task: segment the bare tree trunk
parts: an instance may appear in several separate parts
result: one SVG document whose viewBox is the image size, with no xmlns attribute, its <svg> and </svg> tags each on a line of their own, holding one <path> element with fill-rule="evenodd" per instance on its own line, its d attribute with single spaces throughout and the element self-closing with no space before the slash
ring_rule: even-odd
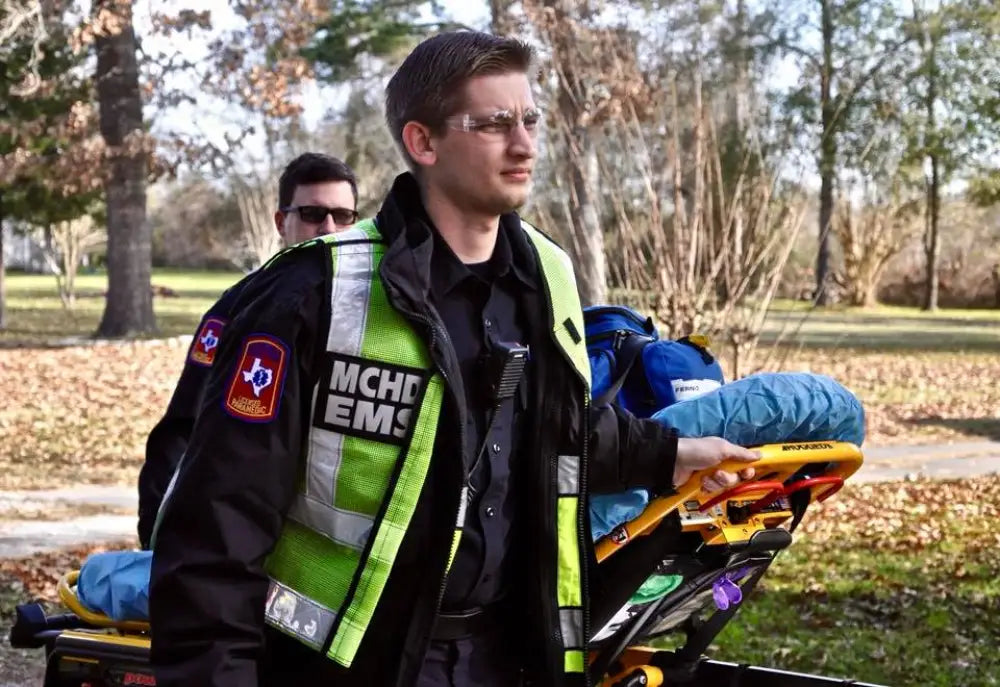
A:
<svg viewBox="0 0 1000 687">
<path fill-rule="evenodd" d="M 832 100 L 831 87 L 833 66 L 832 61 L 833 22 L 830 0 L 821 0 L 822 14 L 823 60 L 821 75 L 821 115 L 822 133 L 819 170 L 821 178 L 818 246 L 816 266 L 816 282 L 815 301 L 817 305 L 826 305 L 829 301 L 828 287 L 830 266 L 831 240 L 830 233 L 834 207 L 834 177 L 836 169 L 835 108 Z"/>
<path fill-rule="evenodd" d="M 3 194 L 0 190 L 0 331 L 6 328 L 6 292 L 5 273 L 6 265 L 5 260 L 4 245 L 3 222 L 4 218 L 3 205 Z"/>
<path fill-rule="evenodd" d="M 97 37 L 97 87 L 100 110 L 100 128 L 103 139 L 110 150 L 110 168 L 105 187 L 108 235 L 108 292 L 98 335 L 110 337 L 123 337 L 155 332 L 156 327 L 152 301 L 151 276 L 151 229 L 146 218 L 146 186 L 147 158 L 139 142 L 144 133 L 136 54 L 137 44 L 132 22 L 131 0 L 99 0 L 94 4 L 95 16 L 111 16 L 111 21 L 103 21 L 104 30 Z"/>
<path fill-rule="evenodd" d="M 931 311 L 938 310 L 939 282 L 938 267 L 940 252 L 939 217 L 939 200 L 940 196 L 939 179 L 939 161 L 936 152 L 930 155 L 931 175 L 928 186 L 927 233 L 925 240 L 926 276 L 924 310 Z"/>
<path fill-rule="evenodd" d="M 252 268 L 260 267 L 281 248 L 281 242 L 274 226 L 272 193 L 278 182 L 255 179 L 250 182 L 234 179 L 233 188 L 237 200 L 243 226 L 248 256 L 252 261 Z"/>
<path fill-rule="evenodd" d="M 731 124 L 735 129 L 732 141 L 738 145 L 741 152 L 747 144 L 748 128 L 750 109 L 750 92 L 751 84 L 749 72 L 749 49 L 747 45 L 747 17 L 745 0 L 738 0 L 735 22 L 738 35 L 738 48 L 735 68 L 736 76 L 735 92 L 731 97 Z M 734 233 L 733 237 L 734 259 L 740 261 L 742 257 L 746 209 L 742 193 L 734 199 Z"/>
<path fill-rule="evenodd" d="M 69 309 L 71 305 L 67 295 L 66 284 L 64 279 L 64 275 L 60 261 L 60 251 L 56 248 L 53 235 L 53 230 L 51 224 L 46 224 L 43 228 L 43 257 L 54 277 L 56 281 L 57 291 L 60 297 L 61 302 L 64 308 Z"/>
<path fill-rule="evenodd" d="M 994 287 L 995 308 L 1000 309 L 1000 263 L 993 266 L 992 276 Z"/>
<path fill-rule="evenodd" d="M 565 163 L 568 177 L 572 183 L 569 201 L 570 231 L 573 237 L 572 249 L 581 299 L 585 305 L 606 302 L 606 263 L 603 232 L 596 203 L 599 163 L 593 138 L 595 131 L 585 124 L 583 114 L 585 90 L 574 68 L 575 59 L 572 32 L 569 28 L 573 26 L 572 4 L 566 0 L 545 0 L 544 5 L 554 13 L 557 28 L 553 37 L 553 61 L 559 80 L 557 103 L 559 120 L 562 125 L 563 141 L 566 158 Z"/>
<path fill-rule="evenodd" d="M 593 193 L 599 168 L 596 149 L 593 144 L 589 132 L 581 127 L 576 131 L 575 144 L 578 148 L 570 157 L 569 164 L 573 182 L 573 198 L 570 205 L 571 228 L 575 237 L 574 244 L 577 248 L 575 258 L 577 278 L 581 299 L 584 305 L 606 303 L 606 265 L 603 233 Z"/>
<path fill-rule="evenodd" d="M 930 142 L 929 150 L 930 172 L 927 197 L 927 232 L 924 243 L 926 263 L 924 310 L 933 311 L 938 308 L 939 286 L 938 266 L 940 251 L 939 220 L 940 208 L 940 163 L 938 147 L 939 141 L 936 129 L 936 119 L 935 110 L 937 91 L 936 54 L 937 42 L 936 36 L 930 36 L 929 46 L 928 87 L 926 106 L 927 125 Z"/>
</svg>

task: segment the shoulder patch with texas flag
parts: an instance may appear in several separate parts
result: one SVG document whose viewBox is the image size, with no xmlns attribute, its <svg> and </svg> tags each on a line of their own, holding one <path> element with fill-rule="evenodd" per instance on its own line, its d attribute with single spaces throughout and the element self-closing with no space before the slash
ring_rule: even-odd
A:
<svg viewBox="0 0 1000 687">
<path fill-rule="evenodd" d="M 223 402 L 224 410 L 235 418 L 250 422 L 270 422 L 277 416 L 289 357 L 288 347 L 277 338 L 264 334 L 251 334 L 244 339 L 238 363 L 228 385 L 228 390 Z"/>
<path fill-rule="evenodd" d="M 226 320 L 215 316 L 206 316 L 202 321 L 189 350 L 188 359 L 190 363 L 206 367 L 212 367 L 219 344 L 222 332 L 226 324 Z"/>
</svg>

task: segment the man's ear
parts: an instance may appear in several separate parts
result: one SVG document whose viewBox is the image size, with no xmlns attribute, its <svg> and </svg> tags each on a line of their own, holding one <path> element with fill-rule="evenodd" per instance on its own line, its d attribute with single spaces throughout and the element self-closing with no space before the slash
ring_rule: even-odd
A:
<svg viewBox="0 0 1000 687">
<path fill-rule="evenodd" d="M 280 211 L 276 211 L 274 215 L 274 221 L 276 229 L 278 234 L 283 238 L 285 237 L 285 229 L 284 225 L 285 215 Z"/>
<path fill-rule="evenodd" d="M 409 121 L 404 126 L 402 132 L 402 143 L 409 156 L 418 166 L 432 166 L 436 161 L 435 143 L 432 137 L 430 130 L 426 125 L 413 121 Z"/>
</svg>

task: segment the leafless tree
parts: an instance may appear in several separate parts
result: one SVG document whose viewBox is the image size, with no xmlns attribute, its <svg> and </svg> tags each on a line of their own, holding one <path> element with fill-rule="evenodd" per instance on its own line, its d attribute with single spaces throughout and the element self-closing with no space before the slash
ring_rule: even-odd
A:
<svg viewBox="0 0 1000 687">
<path fill-rule="evenodd" d="M 76 301 L 76 277 L 83 258 L 106 243 L 107 237 L 106 231 L 94 221 L 90 215 L 84 215 L 78 218 L 59 222 L 45 229 L 44 256 L 47 264 L 56 278 L 57 286 L 62 303 L 65 308 L 72 309 Z"/>
</svg>

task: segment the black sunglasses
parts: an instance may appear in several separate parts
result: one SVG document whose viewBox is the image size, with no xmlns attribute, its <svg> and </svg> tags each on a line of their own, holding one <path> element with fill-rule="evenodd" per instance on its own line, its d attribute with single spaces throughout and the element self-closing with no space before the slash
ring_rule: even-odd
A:
<svg viewBox="0 0 1000 687">
<path fill-rule="evenodd" d="M 335 224 L 341 226 L 347 226 L 355 224 L 359 217 L 359 213 L 355 210 L 340 207 L 334 208 L 330 208 L 323 206 L 306 205 L 302 206 L 289 206 L 278 209 L 283 213 L 293 212 L 297 212 L 301 220 L 310 224 L 319 224 L 323 222 L 328 214 L 331 215 Z"/>
</svg>

